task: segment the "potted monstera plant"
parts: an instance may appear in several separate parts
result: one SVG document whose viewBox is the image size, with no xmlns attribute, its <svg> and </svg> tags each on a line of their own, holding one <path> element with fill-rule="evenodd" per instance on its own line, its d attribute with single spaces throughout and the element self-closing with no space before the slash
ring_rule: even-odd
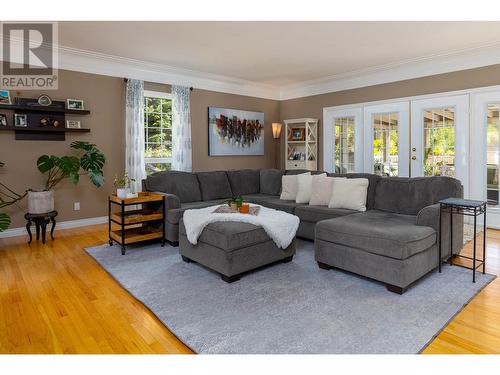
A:
<svg viewBox="0 0 500 375">
<path fill-rule="evenodd" d="M 96 187 L 100 187 L 104 184 L 103 169 L 106 159 L 104 154 L 94 145 L 88 142 L 76 141 L 70 144 L 71 149 L 74 151 L 74 155 L 68 155 L 60 157 L 51 155 L 43 155 L 38 158 L 37 163 L 38 170 L 43 174 L 47 175 L 47 179 L 44 188 L 38 191 L 34 190 L 28 191 L 28 212 L 34 214 L 50 212 L 54 210 L 54 188 L 65 179 L 69 179 L 72 183 L 77 184 L 81 175 L 87 175 Z"/>
<path fill-rule="evenodd" d="M 26 196 L 27 191 L 21 194 L 16 192 L 0 181 L 0 209 L 3 209 L 9 206 L 16 204 Z M 6 230 L 9 226 L 11 222 L 10 216 L 5 212 L 0 212 L 0 232 Z M 0 161 L 0 168 L 6 164 Z"/>
</svg>

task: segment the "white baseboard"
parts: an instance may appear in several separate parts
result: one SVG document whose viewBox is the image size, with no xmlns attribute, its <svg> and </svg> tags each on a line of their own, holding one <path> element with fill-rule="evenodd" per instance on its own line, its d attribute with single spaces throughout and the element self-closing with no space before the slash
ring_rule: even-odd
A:
<svg viewBox="0 0 500 375">
<path fill-rule="evenodd" d="M 65 221 L 61 222 L 57 222 L 56 227 L 56 231 L 59 229 L 66 229 L 86 226 L 107 223 L 109 218 L 106 216 L 101 217 L 97 217 L 81 219 Z M 17 228 L 12 228 L 0 233 L 0 238 L 14 237 L 17 236 L 27 235 L 26 227 L 19 227 Z"/>
</svg>

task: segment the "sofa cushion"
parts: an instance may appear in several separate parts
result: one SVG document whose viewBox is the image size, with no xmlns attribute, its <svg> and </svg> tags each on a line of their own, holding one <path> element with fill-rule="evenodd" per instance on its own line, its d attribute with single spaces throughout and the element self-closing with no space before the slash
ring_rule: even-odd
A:
<svg viewBox="0 0 500 375">
<path fill-rule="evenodd" d="M 233 170 L 227 171 L 227 175 L 231 188 L 232 194 L 235 196 L 242 196 L 240 195 L 259 193 L 260 191 L 260 171 L 255 169 L 243 169 L 241 170 Z"/>
<path fill-rule="evenodd" d="M 197 176 L 193 173 L 177 171 L 166 171 L 164 172 L 159 172 L 147 177 L 144 181 L 144 188 L 148 191 L 157 191 L 176 195 L 179 199 L 181 203 L 188 202 L 195 202 L 203 200 Z"/>
<path fill-rule="evenodd" d="M 366 205 L 367 191 L 369 183 L 368 179 L 364 178 L 353 179 L 335 178 L 332 185 L 332 195 L 328 207 L 331 208 L 337 208 L 350 209 L 360 211 L 366 211 Z"/>
<path fill-rule="evenodd" d="M 436 243 L 436 232 L 432 227 L 415 225 L 416 216 L 398 214 L 373 210 L 362 213 L 358 213 L 337 218 L 321 221 L 316 224 L 316 238 L 330 242 L 363 250 L 375 254 L 397 259 L 405 259 L 427 249 Z"/>
<path fill-rule="evenodd" d="M 212 205 L 216 205 L 225 203 L 225 200 L 215 200 L 211 201 L 203 201 L 197 202 L 183 203 L 180 208 L 170 209 L 167 212 L 167 221 L 172 224 L 178 224 L 180 220 L 183 216 L 184 211 L 190 209 L 195 209 L 208 207 Z"/>
<path fill-rule="evenodd" d="M 282 200 L 278 198 L 270 198 L 272 199 L 267 199 L 262 201 L 261 204 L 263 206 L 279 210 L 292 214 L 294 214 L 295 208 L 301 206 L 303 206 L 303 204 L 296 203 L 295 201 L 290 201 Z"/>
<path fill-rule="evenodd" d="M 239 222 L 215 222 L 207 225 L 202 232 L 198 239 L 198 242 L 206 243 L 229 252 L 246 247 L 265 242 L 270 241 L 270 238 L 262 227 L 247 223 Z M 181 220 L 180 233 L 186 235 L 186 231 L 182 221 Z"/>
<path fill-rule="evenodd" d="M 359 212 L 353 210 L 329 208 L 325 206 L 303 205 L 305 206 L 299 206 L 295 208 L 295 215 L 299 217 L 301 221 L 304 221 L 314 223 L 318 222 L 318 221 L 330 219 L 351 214 Z"/>
<path fill-rule="evenodd" d="M 226 198 L 227 199 L 231 198 L 233 195 L 229 181 L 227 175 L 225 171 L 214 171 L 210 172 L 200 172 L 196 173 L 199 183 L 201 191 L 202 199 L 204 201 Z"/>
<path fill-rule="evenodd" d="M 297 195 L 298 187 L 298 175 L 292 174 L 294 175 L 283 175 L 282 178 L 280 198 L 282 200 L 286 200 L 295 201 Z M 310 175 L 310 172 L 306 172 L 299 175 Z"/>
<path fill-rule="evenodd" d="M 276 169 L 260 169 L 260 193 L 272 195 L 279 195 L 281 191 L 281 182 L 284 171 Z"/>
<path fill-rule="evenodd" d="M 422 208 L 436 203 L 440 200 L 449 197 L 460 197 L 463 195 L 462 186 L 459 180 L 450 177 L 442 176 L 435 176 L 431 177 L 410 178 L 396 177 L 390 177 L 382 178 L 377 185 L 375 196 L 375 204 L 374 208 L 385 211 L 411 215 L 416 215 Z"/>
<path fill-rule="evenodd" d="M 296 200 L 295 198 L 296 203 L 300 203 L 309 204 L 311 197 L 312 192 L 312 188 L 317 182 L 319 180 L 327 178 L 326 173 L 322 174 L 314 175 L 302 174 L 297 175 L 297 189 Z"/>
<path fill-rule="evenodd" d="M 262 194 L 258 193 L 260 194 L 254 194 L 244 195 L 242 196 L 245 202 L 248 202 L 263 205 L 261 204 L 270 199 L 275 199 L 280 197 L 276 195 Z"/>
<path fill-rule="evenodd" d="M 344 174 L 328 173 L 328 176 L 335 177 L 358 178 L 366 178 L 369 180 L 369 184 L 367 194 L 366 206 L 367 210 L 373 209 L 375 205 L 375 193 L 378 182 L 383 178 L 375 174 L 363 173 L 348 173 Z"/>
</svg>

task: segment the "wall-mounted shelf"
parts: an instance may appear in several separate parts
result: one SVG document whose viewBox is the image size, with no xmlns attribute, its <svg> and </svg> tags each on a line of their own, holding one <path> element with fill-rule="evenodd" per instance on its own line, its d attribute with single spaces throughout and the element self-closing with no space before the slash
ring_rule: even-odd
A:
<svg viewBox="0 0 500 375">
<path fill-rule="evenodd" d="M 0 104 L 0 110 L 13 110 L 19 112 L 19 113 L 24 112 L 50 113 L 61 113 L 75 115 L 86 115 L 90 114 L 90 110 L 78 110 L 62 108 L 46 106 L 26 105 L 16 105 Z"/>
<path fill-rule="evenodd" d="M 27 115 L 27 127 L 19 127 L 13 126 L 14 122 L 14 115 L 8 121 L 9 126 L 0 126 L 0 132 L 5 131 L 10 131 L 15 133 L 15 140 L 39 140 L 64 141 L 66 137 L 66 133 L 87 133 L 91 130 L 87 128 L 66 128 L 66 115 L 73 116 L 90 115 L 90 110 L 82 110 L 68 109 L 64 107 L 65 102 L 53 102 L 53 106 L 42 106 L 34 102 L 34 104 L 26 104 L 27 101 L 32 103 L 32 99 L 16 98 L 21 100 L 14 104 L 10 105 L 6 104 L 0 104 L 0 111 L 11 111 L 15 114 L 23 114 Z M 56 128 L 48 126 L 42 127 L 39 125 L 43 119 L 49 119 L 53 121 L 57 120 L 61 126 Z"/>
<path fill-rule="evenodd" d="M 4 126 L 0 126 L 0 131 L 11 131 L 28 132 L 51 133 L 67 133 L 65 132 L 83 133 L 90 132 L 90 129 L 80 128 L 52 128 L 46 127 L 47 128 L 39 127 L 41 128 L 28 127 L 22 127 Z"/>
</svg>

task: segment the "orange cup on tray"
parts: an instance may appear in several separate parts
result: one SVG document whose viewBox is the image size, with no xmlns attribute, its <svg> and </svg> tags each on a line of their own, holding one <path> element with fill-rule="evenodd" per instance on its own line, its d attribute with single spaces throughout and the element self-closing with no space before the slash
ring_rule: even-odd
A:
<svg viewBox="0 0 500 375">
<path fill-rule="evenodd" d="M 248 203 L 244 203 L 240 206 L 239 211 L 239 212 L 243 214 L 247 214 L 249 213 L 250 205 Z"/>
</svg>

